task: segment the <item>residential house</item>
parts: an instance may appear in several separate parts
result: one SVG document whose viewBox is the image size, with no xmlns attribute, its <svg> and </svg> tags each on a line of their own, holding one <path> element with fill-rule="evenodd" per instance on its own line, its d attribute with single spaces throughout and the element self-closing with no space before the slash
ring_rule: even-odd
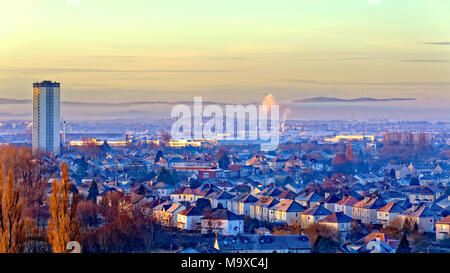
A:
<svg viewBox="0 0 450 273">
<path fill-rule="evenodd" d="M 228 210 L 239 215 L 245 215 L 250 216 L 250 206 L 259 200 L 259 199 L 252 195 L 247 193 L 248 194 L 244 193 L 233 197 L 228 201 Z"/>
<path fill-rule="evenodd" d="M 414 206 L 407 210 L 403 211 L 398 217 L 403 225 L 407 218 L 411 224 L 418 226 L 419 231 L 424 232 L 434 232 L 435 224 L 438 218 L 438 214 L 429 208 L 425 205 L 418 206 Z"/>
<path fill-rule="evenodd" d="M 234 214 L 234 213 L 225 209 L 217 209 L 201 218 L 201 233 L 204 234 L 212 233 L 216 233 L 220 235 L 236 235 L 244 233 L 244 221 L 242 216 Z"/>
<path fill-rule="evenodd" d="M 177 215 L 186 208 L 183 204 L 177 202 L 173 202 L 175 203 L 167 204 L 163 203 L 155 207 L 153 211 L 155 218 L 159 221 L 162 226 L 169 227 L 177 227 L 178 217 Z"/>
<path fill-rule="evenodd" d="M 388 203 L 393 202 L 398 203 L 402 202 L 406 200 L 406 196 L 403 194 L 397 191 L 388 191 L 381 194 L 381 198 L 386 202 Z"/>
<path fill-rule="evenodd" d="M 220 189 L 214 185 L 209 183 L 204 183 L 206 184 L 203 184 L 199 187 L 193 190 L 196 196 L 196 199 L 203 198 L 204 198 L 210 194 Z"/>
<path fill-rule="evenodd" d="M 255 203 L 250 206 L 250 217 L 256 219 L 260 221 L 270 221 L 269 216 L 269 212 L 270 208 L 279 203 L 279 201 L 271 197 L 263 196 Z"/>
<path fill-rule="evenodd" d="M 286 200 L 294 200 L 297 195 L 297 194 L 292 191 L 288 190 L 286 190 L 280 194 L 277 198 L 281 201 Z"/>
<path fill-rule="evenodd" d="M 336 209 L 336 205 L 341 199 L 337 196 L 334 194 L 329 194 L 329 195 L 325 197 L 322 201 L 322 202 L 327 209 L 332 212 L 337 212 Z"/>
<path fill-rule="evenodd" d="M 296 224 L 300 224 L 300 216 L 301 212 L 305 211 L 307 209 L 294 200 L 289 200 L 285 199 L 269 208 L 269 222 L 281 222 L 285 223 L 289 225 Z"/>
<path fill-rule="evenodd" d="M 379 233 L 373 232 L 353 243 L 352 243 L 350 247 L 360 253 L 394 253 L 396 249 L 397 249 L 399 245 L 399 241 L 383 233 Z M 374 244 L 368 244 L 371 242 L 380 242 L 385 243 L 383 244 L 379 243 L 380 247 Z M 384 245 L 385 244 L 390 247 L 389 248 Z"/>
<path fill-rule="evenodd" d="M 310 208 L 314 206 L 319 205 L 321 201 L 323 198 L 324 197 L 315 192 L 311 192 L 311 193 L 304 195 L 306 194 L 301 193 L 295 197 L 296 202 L 297 201 L 303 206 Z"/>
<path fill-rule="evenodd" d="M 312 207 L 302 212 L 301 212 L 300 216 L 301 216 L 300 222 L 302 227 L 306 228 L 310 225 L 316 223 L 331 214 L 333 213 L 327 209 L 321 204 Z"/>
<path fill-rule="evenodd" d="M 381 240 L 379 239 L 375 239 L 366 243 L 356 250 L 359 253 L 382 253 L 386 254 L 391 253 L 396 253 L 396 250 Z"/>
<path fill-rule="evenodd" d="M 336 232 L 340 233 L 343 238 L 347 238 L 347 232 L 349 232 L 352 228 L 352 223 L 355 221 L 350 217 L 341 212 L 335 212 L 318 221 L 318 223 L 327 227 Z"/>
<path fill-rule="evenodd" d="M 435 192 L 431 190 L 427 187 L 421 186 L 413 186 L 405 188 L 405 192 L 407 193 L 409 200 L 411 204 L 430 203 L 434 202 L 435 200 Z"/>
<path fill-rule="evenodd" d="M 172 201 L 175 202 L 181 202 L 183 201 L 194 202 L 198 199 L 197 198 L 195 191 L 192 188 L 188 187 L 181 187 L 173 192 L 170 196 Z"/>
<path fill-rule="evenodd" d="M 174 191 L 174 187 L 167 184 L 163 182 L 158 182 L 156 183 L 151 185 L 152 195 L 159 198 L 171 196 L 169 195 Z"/>
<path fill-rule="evenodd" d="M 442 240 L 450 238 L 450 215 L 448 215 L 448 216 L 441 220 L 436 223 L 436 240 Z"/>
<path fill-rule="evenodd" d="M 354 205 L 352 209 L 352 218 L 357 220 L 361 220 L 362 223 L 376 223 L 377 221 L 377 214 L 378 210 L 385 206 L 387 204 L 381 199 L 377 198 L 365 197 L 364 199 Z"/>
<path fill-rule="evenodd" d="M 338 212 L 342 212 L 346 215 L 350 217 L 352 217 L 352 209 L 355 204 L 359 202 L 359 200 L 351 196 L 348 196 L 343 198 L 335 204 L 335 211 Z"/>
<path fill-rule="evenodd" d="M 232 194 L 237 194 L 250 193 L 252 190 L 253 189 L 249 186 L 245 184 L 240 184 L 228 191 Z"/>
<path fill-rule="evenodd" d="M 408 168 L 408 167 L 401 165 L 388 165 L 386 168 L 387 172 L 389 172 L 392 170 L 394 170 L 396 178 L 398 179 L 407 177 L 412 175 L 411 169 Z"/>
<path fill-rule="evenodd" d="M 450 207 L 450 195 L 444 196 L 446 195 L 442 196 L 438 199 L 436 200 L 435 204 L 436 204 L 441 207 L 443 208 L 447 208 Z"/>
<path fill-rule="evenodd" d="M 235 187 L 235 184 L 230 181 L 231 180 L 222 179 L 221 180 L 215 183 L 215 186 L 222 190 L 229 191 L 234 187 Z"/>
<path fill-rule="evenodd" d="M 378 223 L 383 225 L 383 227 L 385 227 L 395 219 L 404 211 L 405 211 L 405 208 L 393 202 L 391 202 L 386 205 L 378 210 L 377 215 L 377 219 Z"/>
<path fill-rule="evenodd" d="M 220 204 L 222 208 L 226 208 L 228 207 L 228 203 L 233 197 L 233 195 L 228 192 L 224 190 L 218 190 L 213 192 L 207 196 L 205 198 L 209 200 L 211 203 L 212 208 L 217 208 L 219 205 Z"/>
<path fill-rule="evenodd" d="M 201 210 L 195 206 L 191 206 L 181 211 L 177 216 L 177 228 L 186 230 L 199 231 L 201 230 L 201 219 L 203 215 Z"/>
</svg>

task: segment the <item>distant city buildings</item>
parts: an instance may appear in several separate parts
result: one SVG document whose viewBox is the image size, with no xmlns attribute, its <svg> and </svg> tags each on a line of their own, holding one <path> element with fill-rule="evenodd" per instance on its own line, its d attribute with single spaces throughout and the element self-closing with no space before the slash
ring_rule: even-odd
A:
<svg viewBox="0 0 450 273">
<path fill-rule="evenodd" d="M 40 82 L 33 83 L 33 119 L 32 142 L 33 151 L 40 150 L 56 154 L 60 154 L 60 83 L 48 81 L 44 81 L 39 83 Z"/>
</svg>

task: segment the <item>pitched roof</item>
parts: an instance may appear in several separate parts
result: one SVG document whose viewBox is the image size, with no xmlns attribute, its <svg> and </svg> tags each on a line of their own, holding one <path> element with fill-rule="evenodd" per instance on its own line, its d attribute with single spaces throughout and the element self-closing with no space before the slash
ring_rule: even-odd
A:
<svg viewBox="0 0 450 273">
<path fill-rule="evenodd" d="M 410 186 L 412 187 L 408 187 L 404 190 L 406 191 L 410 194 L 430 195 L 435 195 L 435 192 L 428 188 L 429 187 L 421 186 Z"/>
<path fill-rule="evenodd" d="M 279 203 L 279 201 L 271 197 L 263 196 L 265 197 L 260 198 L 258 202 L 257 202 L 252 206 L 257 206 L 270 208 L 271 207 Z"/>
<path fill-rule="evenodd" d="M 405 210 L 405 208 L 393 202 L 391 202 L 389 203 L 383 207 L 378 210 L 381 212 L 400 213 Z"/>
<path fill-rule="evenodd" d="M 391 253 L 395 252 L 394 248 L 382 241 L 377 241 L 376 239 L 371 241 L 370 241 L 359 248 L 356 250 L 360 253 Z M 378 245 L 378 249 L 377 247 Z"/>
<path fill-rule="evenodd" d="M 211 190 L 216 190 L 220 189 L 215 185 L 210 183 L 205 183 L 200 186 L 201 187 L 199 187 L 195 189 L 199 191 L 200 192 L 204 192 L 202 191 L 213 189 Z"/>
<path fill-rule="evenodd" d="M 247 193 L 251 192 L 251 187 L 247 185 L 243 184 L 239 184 L 241 185 L 238 185 L 231 189 L 230 192 L 239 193 Z"/>
<path fill-rule="evenodd" d="M 195 206 L 191 206 L 190 208 L 184 210 L 179 213 L 180 215 L 191 216 L 201 216 L 202 214 L 201 210 L 199 208 Z"/>
<path fill-rule="evenodd" d="M 432 217 L 436 216 L 436 212 L 433 211 L 429 209 L 424 205 L 423 205 L 416 209 L 413 207 L 409 209 L 404 211 L 402 214 L 406 216 L 417 217 L 419 218 L 424 217 Z"/>
<path fill-rule="evenodd" d="M 278 203 L 274 205 L 271 209 L 272 210 L 282 211 L 287 212 L 300 212 L 305 211 L 306 207 L 303 206 L 296 202 L 297 201 L 285 199 Z"/>
<path fill-rule="evenodd" d="M 189 194 L 194 195 L 195 193 L 193 189 L 189 187 L 182 187 L 178 189 L 173 192 L 172 194 Z"/>
<path fill-rule="evenodd" d="M 235 214 L 233 212 L 229 211 L 226 209 L 218 209 L 207 215 L 206 215 L 200 219 L 207 220 L 226 220 L 230 221 L 237 220 L 243 220 L 243 217 Z"/>
<path fill-rule="evenodd" d="M 325 203 L 336 203 L 340 201 L 341 199 L 334 194 L 330 194 L 330 195 L 322 200 Z"/>
<path fill-rule="evenodd" d="M 375 209 L 379 209 L 385 206 L 386 205 L 386 201 L 385 203 L 384 200 L 377 198 L 372 198 L 368 199 L 364 198 L 364 199 L 354 205 L 354 207 L 360 208 Z"/>
<path fill-rule="evenodd" d="M 319 221 L 319 222 L 326 223 L 348 223 L 353 222 L 353 219 L 345 214 L 340 212 L 336 212 L 331 214 Z"/>
<path fill-rule="evenodd" d="M 345 205 L 352 206 L 359 202 L 359 200 L 358 200 L 352 196 L 348 196 L 347 198 L 344 198 L 338 202 L 336 203 L 340 205 Z"/>
<path fill-rule="evenodd" d="M 448 216 L 436 223 L 439 224 L 450 224 L 450 215 L 448 215 Z"/>
<path fill-rule="evenodd" d="M 273 197 L 276 197 L 283 193 L 284 192 L 275 187 L 269 187 L 258 193 L 261 195 Z"/>
<path fill-rule="evenodd" d="M 235 185 L 231 182 L 228 180 L 221 180 L 217 182 L 214 184 L 218 187 L 224 188 L 225 187 L 234 187 Z"/>
<path fill-rule="evenodd" d="M 302 193 L 298 195 L 297 195 L 296 199 L 298 200 L 312 202 L 310 201 L 316 202 L 320 202 L 322 199 L 324 197 L 315 192 L 312 192 L 306 195 Z"/>
<path fill-rule="evenodd" d="M 152 185 L 151 187 L 157 189 L 167 189 L 171 187 L 169 186 L 163 182 L 159 182 L 157 183 Z"/>
<path fill-rule="evenodd" d="M 296 194 L 293 192 L 289 190 L 287 190 L 285 191 L 278 196 L 278 198 L 285 199 L 291 199 L 291 200 L 295 198 Z"/>
<path fill-rule="evenodd" d="M 231 200 L 232 200 L 236 202 L 249 203 L 253 203 L 258 201 L 259 199 L 252 195 L 248 193 L 245 193 L 238 195 L 231 198 Z"/>
<path fill-rule="evenodd" d="M 395 191 L 389 191 L 387 192 L 386 192 L 382 194 L 381 193 L 381 197 L 384 199 L 395 198 L 404 198 L 404 195 L 402 193 Z"/>
<path fill-rule="evenodd" d="M 177 203 L 173 203 L 170 205 L 168 205 L 167 209 L 165 209 L 166 212 L 171 213 L 175 212 L 178 209 L 184 205 Z"/>
<path fill-rule="evenodd" d="M 365 207 L 367 209 L 377 209 L 377 210 L 385 206 L 386 204 L 387 203 L 383 200 L 378 198 L 372 198 L 367 204 Z"/>
<path fill-rule="evenodd" d="M 332 212 L 327 209 L 321 204 L 320 205 L 316 205 L 302 212 L 303 215 L 323 216 L 325 215 L 326 216 L 331 214 Z"/>
<path fill-rule="evenodd" d="M 399 241 L 383 233 L 379 232 L 373 232 L 355 242 L 354 245 L 364 245 L 374 240 L 379 239 L 384 242 L 390 246 L 397 249 Z"/>
<path fill-rule="evenodd" d="M 222 190 L 218 190 L 218 191 L 213 192 L 209 194 L 206 198 L 220 200 L 228 200 L 234 197 L 232 195 L 226 191 Z"/>
</svg>

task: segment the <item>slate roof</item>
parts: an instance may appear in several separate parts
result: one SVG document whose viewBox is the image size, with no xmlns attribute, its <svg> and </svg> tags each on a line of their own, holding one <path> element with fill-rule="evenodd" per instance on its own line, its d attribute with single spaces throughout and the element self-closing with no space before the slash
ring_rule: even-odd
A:
<svg viewBox="0 0 450 273">
<path fill-rule="evenodd" d="M 398 213 L 404 212 L 405 208 L 393 202 L 391 202 L 389 203 L 383 207 L 378 210 L 381 212 Z"/>
<path fill-rule="evenodd" d="M 331 214 L 332 212 L 327 209 L 321 204 L 320 205 L 316 205 L 302 212 L 303 215 L 322 216 L 327 216 Z"/>
<path fill-rule="evenodd" d="M 269 208 L 279 203 L 279 201 L 271 197 L 261 197 L 258 202 L 257 202 L 252 206 L 257 206 Z"/>
<path fill-rule="evenodd" d="M 429 195 L 435 195 L 435 192 L 428 188 L 429 187 L 421 186 L 413 186 L 405 188 L 405 191 L 409 193 L 410 194 Z"/>
<path fill-rule="evenodd" d="M 337 204 L 342 205 L 352 206 L 360 201 L 351 196 L 346 197 L 348 198 L 344 198 L 340 200 Z"/>
<path fill-rule="evenodd" d="M 270 187 L 265 189 L 258 194 L 271 197 L 276 197 L 283 193 L 284 192 L 275 187 Z"/>
<path fill-rule="evenodd" d="M 202 214 L 201 210 L 197 207 L 195 206 L 193 206 L 189 208 L 184 210 L 179 213 L 180 215 L 191 216 L 201 216 Z"/>
<path fill-rule="evenodd" d="M 353 245 L 358 246 L 362 246 L 374 240 L 379 239 L 387 244 L 391 247 L 396 249 L 398 247 L 399 241 L 383 233 L 379 232 L 373 232 L 355 242 Z"/>
<path fill-rule="evenodd" d="M 310 202 L 320 202 L 322 200 L 323 196 L 320 195 L 315 192 L 312 192 L 306 195 L 302 194 L 297 195 L 296 199 L 298 200 Z"/>
<path fill-rule="evenodd" d="M 195 193 L 193 189 L 189 187 L 182 187 L 178 189 L 173 192 L 172 194 L 189 194 L 194 195 Z"/>
<path fill-rule="evenodd" d="M 251 192 L 251 187 L 247 185 L 241 184 L 242 185 L 238 185 L 230 190 L 230 192 L 235 193 L 247 193 Z"/>
<path fill-rule="evenodd" d="M 450 215 L 448 215 L 448 216 L 436 223 L 439 224 L 449 224 L 450 226 Z"/>
<path fill-rule="evenodd" d="M 338 203 L 341 199 L 334 194 L 331 194 L 327 197 L 322 199 L 322 202 L 325 203 Z"/>
<path fill-rule="evenodd" d="M 269 235 L 245 234 L 247 235 L 233 236 L 217 236 L 216 242 L 221 252 L 234 252 L 246 250 L 254 251 L 271 250 L 284 250 L 288 249 L 295 250 L 310 250 L 311 246 L 309 240 L 309 238 L 305 235 Z"/>
<path fill-rule="evenodd" d="M 291 199 L 291 200 L 295 199 L 296 194 L 293 192 L 289 190 L 287 190 L 285 191 L 278 196 L 278 198 L 285 199 Z"/>
<path fill-rule="evenodd" d="M 219 190 L 214 192 L 213 192 L 209 194 L 206 198 L 220 200 L 228 200 L 234 197 L 232 195 L 226 191 L 222 190 L 223 191 Z"/>
<path fill-rule="evenodd" d="M 296 202 L 297 201 L 285 199 L 271 207 L 271 210 L 274 210 L 288 212 L 302 212 L 306 210 L 306 207 L 303 206 Z"/>
<path fill-rule="evenodd" d="M 235 202 L 252 203 L 257 202 L 259 199 L 252 195 L 248 193 L 243 193 L 245 194 L 241 194 L 233 197 L 230 199 Z"/>
<path fill-rule="evenodd" d="M 424 217 L 434 217 L 437 215 L 436 212 L 433 211 L 428 208 L 424 205 L 423 205 L 416 209 L 412 208 L 411 208 L 402 212 L 403 215 L 408 216 L 421 218 Z"/>
<path fill-rule="evenodd" d="M 353 222 L 353 219 L 345 214 L 340 212 L 336 212 L 331 214 L 319 221 L 319 222 L 326 223 L 349 223 Z"/>
<path fill-rule="evenodd" d="M 237 220 L 243 220 L 243 217 L 235 214 L 233 212 L 229 211 L 226 209 L 218 209 L 207 215 L 206 215 L 200 219 L 207 220 L 226 220 L 230 221 Z"/>
<path fill-rule="evenodd" d="M 380 209 L 386 205 L 386 203 L 384 200 L 377 198 L 372 198 L 368 200 L 364 199 L 354 205 L 354 207 L 361 208 L 372 209 L 376 209 L 376 210 Z"/>
</svg>

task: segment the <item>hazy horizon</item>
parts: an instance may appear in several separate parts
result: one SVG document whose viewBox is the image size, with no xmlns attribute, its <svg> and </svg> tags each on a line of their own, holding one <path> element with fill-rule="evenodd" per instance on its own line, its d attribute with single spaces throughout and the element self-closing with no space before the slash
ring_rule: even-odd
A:
<svg viewBox="0 0 450 273">
<path fill-rule="evenodd" d="M 289 119 L 342 118 L 357 117 L 426 120 L 448 120 L 450 115 L 450 38 L 450 1 L 362 0 L 336 1 L 317 0 L 247 1 L 155 1 L 132 0 L 126 2 L 99 0 L 25 0 L 3 4 L 4 13 L 0 20 L 0 99 L 30 100 L 32 92 L 32 82 L 50 80 L 61 82 L 61 100 L 73 102 L 124 103 L 138 101 L 192 101 L 194 96 L 202 96 L 204 100 L 222 103 L 252 103 L 261 101 L 270 92 L 282 106 L 292 108 Z M 93 116 L 124 115 L 131 118 L 140 118 L 150 115 L 165 115 L 169 111 L 156 106 L 94 108 L 87 110 L 77 104 L 61 109 L 65 119 L 88 118 Z M 388 98 L 416 98 L 418 101 L 339 104 L 292 104 L 292 101 L 314 97 L 330 97 L 344 99 L 367 97 L 383 99 Z M 29 117 L 32 105 L 0 103 L 0 118 Z"/>
</svg>

